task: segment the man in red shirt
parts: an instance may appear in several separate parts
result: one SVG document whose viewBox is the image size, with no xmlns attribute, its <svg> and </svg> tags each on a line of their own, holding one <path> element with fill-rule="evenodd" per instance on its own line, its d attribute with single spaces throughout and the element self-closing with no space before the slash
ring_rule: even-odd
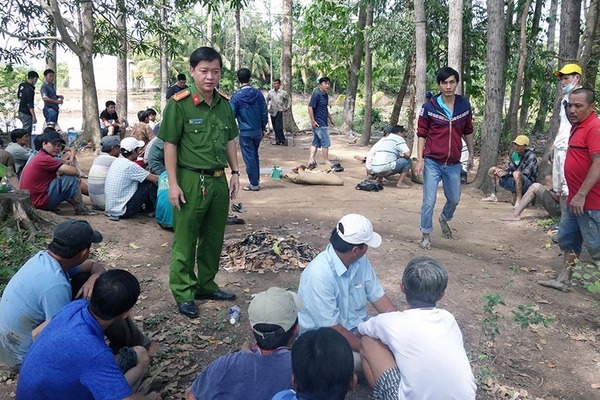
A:
<svg viewBox="0 0 600 400">
<path fill-rule="evenodd" d="M 42 148 L 30 161 L 24 168 L 21 175 L 20 188 L 29 190 L 32 204 L 38 209 L 53 210 L 64 201 L 69 202 L 75 209 L 76 215 L 98 215 L 83 204 L 80 183 L 79 171 L 76 167 L 62 162 L 56 158 L 65 146 L 65 142 L 57 131 L 47 130 L 42 137 Z"/>
<path fill-rule="evenodd" d="M 542 285 L 564 291 L 570 290 L 573 267 L 581 252 L 583 242 L 585 242 L 593 262 L 600 266 L 600 121 L 595 112 L 595 94 L 593 90 L 586 88 L 579 88 L 570 93 L 567 114 L 572 125 L 564 168 L 568 191 L 567 205 L 562 214 L 558 235 L 559 246 L 564 252 L 564 267 L 557 278 L 538 282 Z"/>
</svg>

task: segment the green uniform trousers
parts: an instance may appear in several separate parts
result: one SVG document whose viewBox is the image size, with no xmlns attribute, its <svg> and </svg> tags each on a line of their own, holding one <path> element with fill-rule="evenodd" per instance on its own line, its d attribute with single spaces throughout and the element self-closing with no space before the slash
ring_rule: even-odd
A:
<svg viewBox="0 0 600 400">
<path fill-rule="evenodd" d="M 177 167 L 177 180 L 184 194 L 186 203 L 181 205 L 181 210 L 173 209 L 173 219 L 174 237 L 171 255 L 170 276 L 170 287 L 176 302 L 183 302 L 192 301 L 197 293 L 207 294 L 215 292 L 219 289 L 214 279 L 217 274 L 223 242 L 229 207 L 229 191 L 225 174 L 219 177 L 213 177 Z M 205 196 L 202 195 L 202 177 L 204 177 Z M 198 267 L 197 275 L 195 271 L 195 263 Z"/>
</svg>

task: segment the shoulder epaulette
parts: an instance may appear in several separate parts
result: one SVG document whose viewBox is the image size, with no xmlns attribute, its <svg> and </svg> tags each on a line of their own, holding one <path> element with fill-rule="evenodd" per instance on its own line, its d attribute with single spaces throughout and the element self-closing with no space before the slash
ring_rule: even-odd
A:
<svg viewBox="0 0 600 400">
<path fill-rule="evenodd" d="M 228 101 L 230 100 L 229 96 L 228 96 L 218 88 L 216 88 L 216 90 L 219 94 L 222 97 Z"/>
<path fill-rule="evenodd" d="M 191 94 L 191 91 L 189 90 L 182 90 L 173 95 L 172 98 L 175 101 L 179 101 L 187 97 Z"/>
</svg>

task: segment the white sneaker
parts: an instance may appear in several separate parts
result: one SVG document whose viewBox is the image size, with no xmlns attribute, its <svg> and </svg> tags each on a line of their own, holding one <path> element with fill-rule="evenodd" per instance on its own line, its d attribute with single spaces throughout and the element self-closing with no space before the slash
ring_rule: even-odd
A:
<svg viewBox="0 0 600 400">
<path fill-rule="evenodd" d="M 498 200 L 495 194 L 493 194 L 488 197 L 486 197 L 479 200 L 482 202 L 494 202 L 494 203 L 498 201 Z"/>
</svg>

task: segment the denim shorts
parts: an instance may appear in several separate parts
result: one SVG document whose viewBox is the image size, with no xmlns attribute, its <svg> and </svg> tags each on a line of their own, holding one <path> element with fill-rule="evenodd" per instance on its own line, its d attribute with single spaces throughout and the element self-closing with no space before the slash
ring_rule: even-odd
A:
<svg viewBox="0 0 600 400">
<path fill-rule="evenodd" d="M 579 254 L 581 253 L 584 241 L 588 251 L 594 262 L 600 262 L 600 210 L 585 210 L 583 214 L 578 216 L 572 214 L 568 205 L 563 211 L 559 227 L 558 238 L 559 247 L 566 252 L 573 252 Z"/>
<path fill-rule="evenodd" d="M 318 126 L 320 127 L 313 128 L 313 140 L 311 145 L 317 148 L 330 148 L 330 139 L 328 129 L 325 125 L 325 127 Z"/>
<path fill-rule="evenodd" d="M 46 123 L 52 122 L 56 123 L 58 119 L 59 111 L 58 109 L 50 108 L 43 108 L 43 114 L 45 118 Z"/>
<path fill-rule="evenodd" d="M 510 174 L 500 178 L 499 182 L 500 186 L 509 191 L 515 194 L 516 188 L 514 177 Z M 522 193 L 523 195 L 527 190 L 532 184 L 532 183 L 526 176 L 522 175 L 523 180 Z"/>
</svg>

